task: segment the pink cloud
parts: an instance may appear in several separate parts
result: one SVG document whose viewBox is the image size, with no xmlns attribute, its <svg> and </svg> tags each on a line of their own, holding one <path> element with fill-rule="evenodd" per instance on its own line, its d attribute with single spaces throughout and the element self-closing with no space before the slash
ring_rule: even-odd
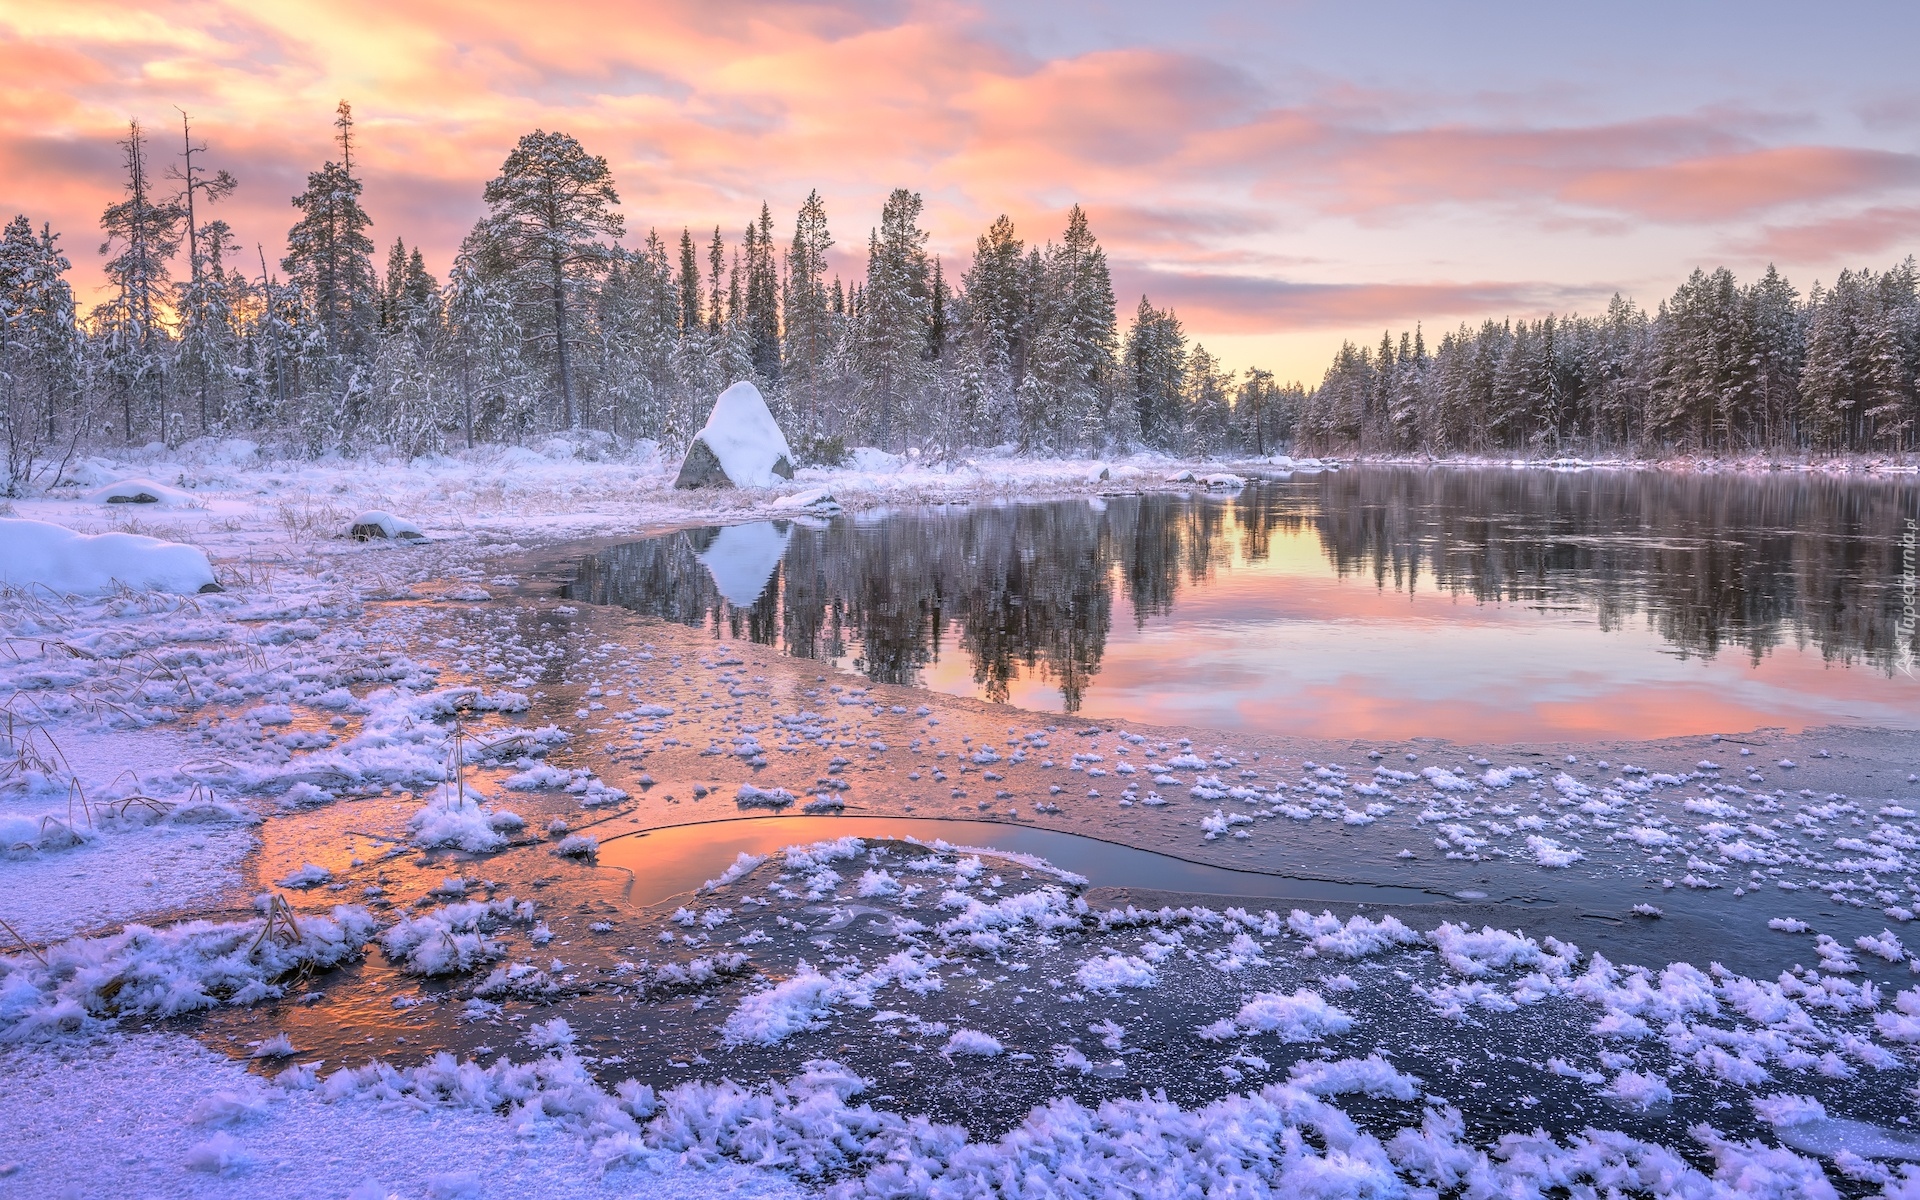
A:
<svg viewBox="0 0 1920 1200">
<path fill-rule="evenodd" d="M 1767 225 L 1752 234 L 1736 240 L 1732 247 L 1737 253 L 1787 263 L 1830 265 L 1858 255 L 1911 252 L 1920 239 L 1920 205 L 1876 206 L 1850 214 L 1796 224 Z"/>
<path fill-rule="evenodd" d="M 1675 221 L 1711 221 L 1796 203 L 1854 197 L 1920 183 L 1920 156 L 1841 147 L 1789 146 L 1691 159 L 1644 168 L 1600 169 L 1587 172 L 1560 189 L 1561 196 L 1577 203 Z"/>
<path fill-rule="evenodd" d="M 1130 313 L 1143 292 L 1157 308 L 1174 308 L 1186 325 L 1229 333 L 1255 333 L 1347 327 L 1378 328 L 1390 323 L 1423 320 L 1433 323 L 1466 315 L 1529 315 L 1569 307 L 1610 289 L 1591 286 L 1572 288 L 1533 282 L 1307 283 L 1239 275 L 1158 270 L 1120 265 L 1115 269 L 1115 282 L 1123 313 Z"/>
</svg>

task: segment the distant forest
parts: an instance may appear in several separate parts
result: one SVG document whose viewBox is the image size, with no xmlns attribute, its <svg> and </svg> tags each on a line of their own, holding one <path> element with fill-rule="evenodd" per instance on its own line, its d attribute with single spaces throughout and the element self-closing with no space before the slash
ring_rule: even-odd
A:
<svg viewBox="0 0 1920 1200">
<path fill-rule="evenodd" d="M 59 233 L 20 214 L 0 233 L 0 391 L 5 399 L 6 492 L 47 482 L 77 450 L 244 434 L 302 453 L 420 453 L 569 433 L 684 448 L 724 385 L 749 378 L 763 389 L 803 461 L 832 463 L 857 444 L 936 457 L 1000 445 L 1035 454 L 1103 454 L 1150 447 L 1181 454 L 1526 452 L 1533 455 L 1905 451 L 1914 449 L 1920 364 L 1920 291 L 1912 258 L 1884 272 L 1849 272 L 1803 296 L 1775 271 L 1744 287 L 1727 271 L 1697 272 L 1653 313 L 1617 296 L 1602 315 L 1464 325 L 1430 347 L 1421 330 L 1342 349 L 1316 388 L 1280 384 L 1268 370 L 1228 371 L 1166 311 L 1142 296 L 1123 332 L 1105 255 L 1077 204 L 1056 241 L 1027 242 L 1004 215 L 982 234 L 958 279 L 928 250 L 919 195 L 895 189 L 867 237 L 864 277 L 828 278 L 828 213 L 816 192 L 800 207 L 788 237 L 764 203 L 733 240 L 721 229 L 628 237 L 609 164 L 563 132 L 525 135 L 482 191 L 488 211 L 466 237 L 444 281 L 399 238 L 381 255 L 370 235 L 351 110 L 343 101 L 334 121 L 338 156 L 309 174 L 277 265 L 215 214 L 238 184 L 183 122 L 176 150 L 162 153 L 136 122 L 123 140 L 124 192 L 100 217 L 109 299 L 82 314 L 72 294 Z"/>
</svg>

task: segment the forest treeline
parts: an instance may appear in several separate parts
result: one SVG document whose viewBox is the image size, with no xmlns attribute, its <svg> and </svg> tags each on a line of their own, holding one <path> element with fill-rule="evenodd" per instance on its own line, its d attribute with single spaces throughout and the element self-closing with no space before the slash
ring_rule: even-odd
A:
<svg viewBox="0 0 1920 1200">
<path fill-rule="evenodd" d="M 83 314 L 74 299 L 60 234 L 20 214 L 0 234 L 0 371 L 9 492 L 46 480 L 79 448 L 247 434 L 304 453 L 419 453 L 584 430 L 683 448 L 728 382 L 757 381 L 803 459 L 829 463 L 856 444 L 935 455 L 1008 444 L 1024 453 L 1112 453 L 1145 446 L 1196 455 L 1277 451 L 1604 453 L 1905 450 L 1914 447 L 1920 320 L 1914 264 L 1842 275 L 1803 297 L 1774 271 L 1743 287 L 1727 271 L 1698 272 L 1653 313 L 1617 296 L 1604 315 L 1464 325 L 1430 349 L 1421 330 L 1342 350 L 1316 388 L 1280 384 L 1268 370 L 1230 371 L 1144 295 L 1123 328 L 1104 252 L 1077 204 L 1057 239 L 1027 241 L 1004 215 L 982 233 L 958 279 L 928 250 L 921 197 L 896 188 L 867 235 L 865 274 L 843 282 L 827 265 L 834 242 L 822 198 L 810 193 L 786 233 L 765 203 L 732 240 L 724 230 L 628 236 L 610 166 L 564 132 L 524 135 L 483 190 L 487 213 L 466 236 L 445 280 L 399 238 L 381 253 L 371 234 L 350 106 L 341 103 L 334 122 L 337 156 L 309 174 L 277 264 L 216 214 L 239 182 L 215 165 L 183 116 L 177 149 L 163 154 L 136 122 L 122 142 L 123 194 L 100 217 L 107 298 Z"/>
</svg>

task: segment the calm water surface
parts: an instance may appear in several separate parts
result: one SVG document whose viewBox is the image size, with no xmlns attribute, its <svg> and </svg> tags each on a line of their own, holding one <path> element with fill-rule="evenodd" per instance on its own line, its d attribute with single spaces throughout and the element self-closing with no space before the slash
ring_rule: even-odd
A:
<svg viewBox="0 0 1920 1200">
<path fill-rule="evenodd" d="M 1901 532 L 1920 512 L 1920 485 L 1798 476 L 1741 478 L 1634 472 L 1365 468 L 1258 482 L 1234 494 L 1175 493 L 1024 504 L 931 507 L 691 530 L 602 549 L 581 561 L 570 599 L 631 608 L 889 682 L 1082 716 L 1287 734 L 1513 740 L 1654 736 L 1836 723 L 1920 728 L 1919 638 L 1900 624 Z"/>
</svg>

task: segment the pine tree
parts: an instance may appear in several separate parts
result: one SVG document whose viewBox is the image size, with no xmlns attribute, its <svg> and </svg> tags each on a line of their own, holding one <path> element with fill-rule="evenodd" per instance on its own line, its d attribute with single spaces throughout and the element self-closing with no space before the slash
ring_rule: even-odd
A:
<svg viewBox="0 0 1920 1200">
<path fill-rule="evenodd" d="M 1072 408 L 1084 444 L 1096 449 L 1115 438 L 1107 423 L 1117 347 L 1115 302 L 1105 253 L 1092 234 L 1085 212 L 1077 203 L 1070 209 L 1067 228 L 1057 255 L 1050 264 L 1050 272 L 1057 280 L 1071 348 L 1072 376 Z"/>
<path fill-rule="evenodd" d="M 127 176 L 125 199 L 107 208 L 100 219 L 107 238 L 99 253 L 112 255 L 103 269 L 115 295 L 99 315 L 109 372 L 122 403 L 122 435 L 130 442 L 134 438 L 135 402 L 154 404 L 163 442 L 168 437 L 164 392 L 169 350 L 167 333 L 162 324 L 164 307 L 171 299 L 172 283 L 167 264 L 179 248 L 185 214 L 176 202 L 155 198 L 148 175 L 144 137 L 138 122 L 130 122 L 128 137 L 121 142 Z"/>
<path fill-rule="evenodd" d="M 1798 383 L 1805 354 L 1805 322 L 1796 290 L 1769 264 L 1765 275 L 1748 290 L 1745 299 L 1751 333 L 1751 357 L 1747 367 L 1753 382 L 1755 411 L 1759 422 L 1758 439 L 1763 446 L 1798 437 L 1793 422 L 1800 402 Z"/>
<path fill-rule="evenodd" d="M 1423 417 L 1428 363 L 1422 332 L 1417 327 L 1411 339 L 1403 332 L 1396 358 L 1394 382 L 1387 401 L 1387 420 L 1393 447 L 1399 450 L 1411 449 L 1418 441 Z"/>
<path fill-rule="evenodd" d="M 485 219 L 464 239 L 449 277 L 446 302 L 448 330 L 453 352 L 452 369 L 459 397 L 462 424 L 469 447 L 477 440 L 514 439 L 531 431 L 535 409 L 535 374 L 522 354 L 529 341 L 515 297 L 515 282 Z"/>
<path fill-rule="evenodd" d="M 1836 449 L 1856 445 L 1861 383 L 1854 368 L 1865 300 L 1860 278 L 1850 271 L 1842 271 L 1831 290 L 1817 295 L 1809 302 L 1814 311 L 1801 383 L 1805 400 L 1808 435 L 1814 441 Z"/>
<path fill-rule="evenodd" d="M 1009 217 L 1001 215 L 977 241 L 972 263 L 962 282 L 968 299 L 969 333 L 981 347 L 991 385 L 1010 395 L 1026 372 L 1026 348 L 1028 304 L 1023 244 L 1016 236 Z"/>
<path fill-rule="evenodd" d="M 359 203 L 365 185 L 352 173 L 353 123 L 350 104 L 343 100 L 338 106 L 335 126 L 341 161 L 329 161 L 308 176 L 306 191 L 291 200 L 302 216 L 287 234 L 287 252 L 281 264 L 291 283 L 301 289 L 320 326 L 327 354 L 338 357 L 336 387 L 344 391 L 352 364 L 364 355 L 377 320 L 378 286 L 372 259 L 374 246 L 366 231 L 373 223 Z"/>
<path fill-rule="evenodd" d="M 1228 444 L 1232 418 L 1231 403 L 1234 373 L 1221 369 L 1219 361 L 1197 342 L 1188 356 L 1184 404 L 1185 419 L 1184 440 L 1189 452 L 1198 455 L 1212 455 Z"/>
<path fill-rule="evenodd" d="M 202 226 L 198 209 L 230 196 L 238 184 L 224 168 L 209 175 L 194 159 L 207 149 L 193 141 L 188 113 L 182 110 L 182 164 L 169 170 L 169 176 L 181 184 L 176 204 L 184 211 L 189 263 L 189 281 L 180 290 L 178 306 L 182 356 L 198 405 L 201 435 L 211 432 L 218 403 L 214 392 L 224 390 L 224 378 L 239 343 L 232 317 L 241 300 L 222 271 L 217 277 L 208 265 L 232 248 L 231 229 L 222 221 Z"/>
<path fill-rule="evenodd" d="M 935 256 L 930 287 L 930 314 L 928 338 L 928 358 L 937 361 L 943 357 L 947 339 L 948 312 L 951 305 L 950 290 L 945 282 L 941 260 Z"/>
<path fill-rule="evenodd" d="M 182 378 L 189 382 L 199 410 L 200 435 L 207 436 L 225 421 L 229 394 L 245 365 L 244 312 L 253 300 L 245 276 L 228 268 L 228 258 L 240 252 L 230 228 L 224 220 L 211 220 L 200 226 L 197 239 L 200 268 L 197 277 L 179 289 L 179 358 Z"/>
<path fill-rule="evenodd" d="M 500 175 L 486 185 L 484 197 L 489 207 L 488 233 L 514 285 L 517 301 L 527 312 L 526 325 L 538 331 L 542 350 L 550 350 L 563 428 L 577 427 L 579 414 L 569 356 L 572 340 L 581 333 L 569 323 L 579 303 L 576 297 L 610 262 L 615 249 L 608 242 L 624 234 L 623 218 L 612 208 L 619 203 L 606 159 L 588 154 L 578 141 L 566 133 L 538 130 L 523 136 L 503 164 Z"/>
</svg>

